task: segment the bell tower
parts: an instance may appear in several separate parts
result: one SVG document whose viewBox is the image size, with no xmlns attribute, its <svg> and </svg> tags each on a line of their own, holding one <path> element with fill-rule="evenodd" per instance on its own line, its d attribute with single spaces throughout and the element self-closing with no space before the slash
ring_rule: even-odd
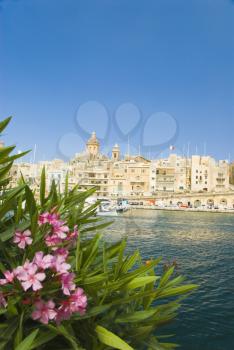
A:
<svg viewBox="0 0 234 350">
<path fill-rule="evenodd" d="M 120 159 L 120 148 L 118 144 L 115 144 L 115 145 L 112 150 L 112 160 L 117 161 L 121 160 Z"/>
<path fill-rule="evenodd" d="M 88 141 L 86 145 L 86 149 L 89 154 L 91 157 L 92 158 L 96 158 L 96 157 L 99 153 L 100 144 L 96 136 L 96 134 L 97 133 L 93 132 L 90 139 Z"/>
</svg>

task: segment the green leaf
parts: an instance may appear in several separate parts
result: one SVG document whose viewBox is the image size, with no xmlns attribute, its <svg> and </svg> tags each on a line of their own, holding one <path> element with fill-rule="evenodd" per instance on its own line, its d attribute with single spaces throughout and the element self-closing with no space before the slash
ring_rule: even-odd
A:
<svg viewBox="0 0 234 350">
<path fill-rule="evenodd" d="M 98 338 L 100 342 L 115 349 L 124 350 L 135 350 L 123 340 L 119 337 L 113 333 L 109 331 L 105 328 L 101 326 L 97 326 L 95 330 L 97 334 Z"/>
<path fill-rule="evenodd" d="M 9 174 L 9 172 L 11 168 L 13 163 L 11 162 L 5 166 L 0 168 L 0 179 L 1 179 L 8 174 Z"/>
<path fill-rule="evenodd" d="M 22 341 L 15 349 L 16 350 L 30 350 L 32 349 L 32 345 L 37 335 L 39 330 L 37 330 L 39 329 L 35 330 Z"/>
<path fill-rule="evenodd" d="M 173 266 L 167 270 L 164 274 L 160 280 L 159 287 L 162 287 L 167 283 L 174 271 L 174 266 Z"/>
<path fill-rule="evenodd" d="M 27 207 L 28 210 L 31 218 L 32 218 L 37 211 L 37 207 L 35 199 L 33 193 L 27 184 L 25 187 L 25 191 Z"/>
<path fill-rule="evenodd" d="M 133 255 L 126 259 L 121 268 L 121 272 L 125 273 L 131 269 L 135 264 L 139 258 L 140 256 L 139 251 L 135 251 Z"/>
<path fill-rule="evenodd" d="M 65 199 L 68 195 L 69 189 L 69 175 L 67 171 L 65 179 L 64 195 Z"/>
<path fill-rule="evenodd" d="M 137 311 L 133 313 L 128 315 L 128 314 L 123 315 L 122 317 L 118 317 L 115 322 L 120 323 L 126 323 L 139 322 L 147 319 L 153 316 L 157 311 L 156 309 L 151 309 L 149 310 Z"/>
<path fill-rule="evenodd" d="M 40 189 L 40 200 L 41 206 L 43 206 L 45 202 L 45 194 L 46 186 L 46 182 L 45 167 L 43 167 L 43 169 L 41 173 Z"/>
<path fill-rule="evenodd" d="M 13 318 L 13 319 L 8 322 L 5 322 L 6 327 L 2 330 L 1 329 L 0 338 L 1 340 L 5 340 L 9 341 L 16 330 L 18 325 L 18 321 L 16 317 Z"/>
<path fill-rule="evenodd" d="M 73 319 L 87 319 L 101 314 L 104 313 L 111 308 L 112 305 L 110 304 L 106 305 L 102 305 L 96 306 L 90 309 L 86 312 L 84 316 L 82 316 L 75 314 L 73 317 Z"/>
<path fill-rule="evenodd" d="M 7 118 L 0 122 L 0 133 L 2 133 L 2 132 L 6 127 L 9 123 L 11 121 L 12 117 L 11 116 Z"/>
<path fill-rule="evenodd" d="M 4 158 L 0 160 L 0 164 L 2 164 L 8 162 L 12 162 L 17 159 L 20 158 L 21 158 L 30 152 L 31 151 L 24 151 L 26 152 L 22 152 L 15 155 L 10 156 L 6 158 Z"/>
<path fill-rule="evenodd" d="M 14 201 L 21 195 L 23 190 L 25 186 L 24 185 L 16 187 L 12 190 L 7 191 L 6 193 L 1 196 L 0 195 L 0 200 L 2 200 L 2 204 L 0 207 L 0 219 L 1 219 L 8 213 L 12 211 L 12 207 L 14 206 Z"/>
<path fill-rule="evenodd" d="M 4 147 L 0 149 L 0 160 L 2 159 L 6 159 L 4 158 L 7 157 L 15 148 L 15 146 L 7 146 L 9 147 Z"/>
<path fill-rule="evenodd" d="M 158 297 L 161 298 L 176 296 L 182 294 L 188 293 L 192 291 L 197 288 L 198 288 L 198 285 L 192 284 L 187 284 L 189 285 L 185 285 L 174 288 L 167 288 L 158 293 Z"/>
<path fill-rule="evenodd" d="M 45 344 L 49 342 L 53 339 L 57 337 L 57 334 L 49 330 L 50 331 L 41 331 L 41 329 L 37 337 L 34 341 L 31 347 L 31 350 L 39 348 L 40 346 Z"/>
<path fill-rule="evenodd" d="M 146 276 L 144 277 L 137 277 L 135 278 L 127 284 L 125 288 L 128 290 L 134 289 L 138 288 L 143 287 L 148 284 L 154 282 L 160 278 L 156 276 Z"/>
<path fill-rule="evenodd" d="M 79 344 L 77 340 L 72 336 L 70 334 L 66 328 L 62 325 L 56 327 L 52 325 L 48 325 L 47 328 L 49 328 L 51 331 L 63 336 L 66 340 L 67 339 L 74 350 L 84 350 Z"/>
<path fill-rule="evenodd" d="M 15 339 L 14 343 L 15 347 L 19 345 L 22 340 L 23 334 L 23 325 L 24 313 L 23 311 L 20 317 L 18 329 L 16 333 Z"/>
</svg>

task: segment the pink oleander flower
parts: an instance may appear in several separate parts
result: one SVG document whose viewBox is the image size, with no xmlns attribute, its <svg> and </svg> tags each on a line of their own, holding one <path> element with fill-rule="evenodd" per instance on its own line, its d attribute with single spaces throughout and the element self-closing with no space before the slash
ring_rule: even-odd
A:
<svg viewBox="0 0 234 350">
<path fill-rule="evenodd" d="M 52 268 L 59 274 L 63 274 L 67 273 L 67 272 L 71 267 L 71 265 L 65 262 L 65 258 L 63 256 L 59 255 L 58 256 L 54 256 L 54 258 L 52 264 Z"/>
<path fill-rule="evenodd" d="M 64 273 L 66 274 L 62 274 L 60 278 L 61 280 L 63 293 L 66 295 L 70 295 L 71 294 L 70 292 L 74 290 L 75 290 L 76 286 L 74 282 L 75 274 L 73 273 Z"/>
<path fill-rule="evenodd" d="M 63 257 L 65 261 L 69 254 L 69 251 L 65 248 L 52 248 L 53 251 L 54 249 L 54 253 L 56 256 L 60 256 L 59 255 Z"/>
<path fill-rule="evenodd" d="M 32 316 L 31 314 L 33 320 L 38 320 L 42 323 L 44 324 L 48 324 L 49 322 L 49 320 L 53 320 L 56 317 L 57 313 L 55 310 L 55 305 L 53 301 L 51 300 L 50 300 L 47 302 L 45 302 L 41 300 L 40 300 L 35 303 L 35 307 L 36 309 L 32 312 Z"/>
<path fill-rule="evenodd" d="M 4 284 L 12 283 L 13 281 L 15 276 L 14 272 L 7 271 L 3 272 L 3 273 L 5 277 L 5 279 L 0 279 L 0 285 L 6 285 Z"/>
<path fill-rule="evenodd" d="M 37 265 L 38 268 L 44 270 L 50 268 L 53 260 L 53 256 L 49 254 L 44 256 L 43 252 L 40 251 L 36 253 L 33 260 L 33 263 Z"/>
<path fill-rule="evenodd" d="M 70 308 L 72 312 L 73 313 L 77 312 L 81 314 L 81 315 L 85 314 L 87 305 L 87 297 L 84 293 L 84 290 L 81 288 L 77 288 L 74 293 L 70 296 L 69 300 L 70 304 Z"/>
<path fill-rule="evenodd" d="M 30 236 L 31 236 L 31 231 L 29 230 L 27 230 L 23 232 L 17 231 L 16 230 L 15 235 L 13 241 L 15 243 L 17 243 L 18 247 L 22 249 L 25 249 L 26 245 L 31 245 L 33 240 L 32 239 Z"/>
<path fill-rule="evenodd" d="M 49 222 L 52 226 L 56 225 L 59 221 L 60 216 L 58 215 L 60 214 L 53 213 L 51 214 L 49 214 L 49 219 L 48 217 Z"/>
<path fill-rule="evenodd" d="M 59 223 L 59 215 L 55 213 L 52 213 L 52 214 L 48 212 L 46 212 L 41 214 L 40 213 L 38 223 L 40 226 L 45 224 L 47 223 L 51 225 L 52 225 L 52 226 L 57 224 L 58 221 Z"/>
<path fill-rule="evenodd" d="M 43 287 L 41 283 L 46 277 L 45 273 L 39 272 L 37 272 L 38 267 L 34 264 L 31 264 L 31 265 L 28 270 L 26 270 L 24 274 L 22 271 L 20 278 L 21 284 L 24 290 L 27 291 L 31 286 L 34 292 L 35 291 L 42 289 Z"/>
<path fill-rule="evenodd" d="M 65 239 L 67 236 L 67 232 L 69 232 L 69 227 L 63 224 L 66 224 L 62 221 L 58 221 L 54 224 L 53 225 L 53 234 L 55 235 L 61 239 Z"/>
<path fill-rule="evenodd" d="M 72 315 L 72 312 L 70 308 L 70 304 L 69 301 L 66 300 L 62 302 L 60 307 L 57 310 L 57 314 L 55 320 L 58 325 L 64 320 L 69 320 Z"/>
<path fill-rule="evenodd" d="M 6 309 L 7 305 L 7 302 L 5 298 L 4 297 L 3 293 L 1 291 L 0 293 L 0 307 L 5 307 Z"/>
<path fill-rule="evenodd" d="M 46 245 L 49 247 L 54 247 L 61 243 L 62 243 L 61 237 L 60 239 L 57 235 L 54 234 L 54 235 L 47 236 L 45 240 Z"/>
<path fill-rule="evenodd" d="M 39 215 L 38 223 L 39 225 L 40 226 L 44 224 L 49 223 L 50 212 L 49 214 L 49 212 L 45 212 L 45 213 Z"/>
<path fill-rule="evenodd" d="M 18 278 L 17 279 L 21 281 L 23 277 L 27 275 L 27 273 L 32 266 L 34 264 L 32 263 L 27 259 L 24 264 L 23 266 L 19 266 L 13 270 L 14 275 Z"/>
</svg>

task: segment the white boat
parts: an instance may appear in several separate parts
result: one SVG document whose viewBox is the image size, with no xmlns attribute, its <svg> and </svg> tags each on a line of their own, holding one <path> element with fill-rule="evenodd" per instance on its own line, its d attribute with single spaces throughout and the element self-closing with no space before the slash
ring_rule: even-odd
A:
<svg viewBox="0 0 234 350">
<path fill-rule="evenodd" d="M 121 213 L 125 212 L 129 209 L 129 205 L 128 200 L 124 199 L 118 199 L 117 204 L 116 210 Z"/>
<path fill-rule="evenodd" d="M 104 200 L 106 201 L 101 202 L 101 203 L 97 209 L 97 216 L 118 216 L 118 213 L 115 206 L 112 205 L 110 201 Z"/>
</svg>

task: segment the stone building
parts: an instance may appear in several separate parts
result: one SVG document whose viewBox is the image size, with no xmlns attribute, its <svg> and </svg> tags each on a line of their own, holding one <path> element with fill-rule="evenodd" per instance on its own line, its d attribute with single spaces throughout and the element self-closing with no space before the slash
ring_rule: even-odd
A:
<svg viewBox="0 0 234 350">
<path fill-rule="evenodd" d="M 66 174 L 69 174 L 69 189 L 78 184 L 80 191 L 96 187 L 96 196 L 100 198 L 106 197 L 111 198 L 130 197 L 154 197 L 161 193 L 163 195 L 176 193 L 203 192 L 224 192 L 229 190 L 229 176 L 234 186 L 234 164 L 230 165 L 225 161 L 220 161 L 216 162 L 213 158 L 206 156 L 192 156 L 192 158 L 188 158 L 172 154 L 167 158 L 150 161 L 142 156 L 122 156 L 120 147 L 116 144 L 112 147 L 111 158 L 101 153 L 100 144 L 94 131 L 87 143 L 84 151 L 75 155 L 76 156 L 67 163 L 57 159 L 50 161 L 46 161 L 33 164 L 20 161 L 14 164 L 10 174 L 12 178 L 11 185 L 16 185 L 22 174 L 26 182 L 30 184 L 36 192 L 39 192 L 40 175 L 44 166 L 46 170 L 47 180 L 47 191 L 54 180 L 62 192 L 65 184 Z"/>
<path fill-rule="evenodd" d="M 191 185 L 190 182 L 191 167 L 191 163 L 190 159 L 184 158 L 175 154 L 171 154 L 167 159 L 160 159 L 152 163 L 156 173 L 155 180 L 155 185 L 151 184 L 151 188 L 154 187 L 156 192 L 184 192 L 189 190 Z"/>
<path fill-rule="evenodd" d="M 229 188 L 229 180 L 228 176 L 229 172 L 229 167 L 227 161 L 222 161 L 216 162 L 212 157 L 206 156 L 201 156 L 196 155 L 192 156 L 191 169 L 191 192 L 218 192 L 227 191 Z"/>
<path fill-rule="evenodd" d="M 234 185 L 234 162 L 230 164 L 229 169 L 229 181 L 231 185 Z"/>
<path fill-rule="evenodd" d="M 82 153 L 75 155 L 75 158 L 70 161 L 69 166 L 69 171 L 70 185 L 76 184 L 78 183 L 81 190 L 85 190 L 93 187 L 97 187 L 96 195 L 99 197 L 106 197 L 109 195 L 110 179 L 110 168 L 111 160 L 106 156 L 100 153 L 100 144 L 96 136 L 96 132 L 93 132 L 90 139 L 87 142 L 86 146 L 86 150 Z"/>
</svg>

